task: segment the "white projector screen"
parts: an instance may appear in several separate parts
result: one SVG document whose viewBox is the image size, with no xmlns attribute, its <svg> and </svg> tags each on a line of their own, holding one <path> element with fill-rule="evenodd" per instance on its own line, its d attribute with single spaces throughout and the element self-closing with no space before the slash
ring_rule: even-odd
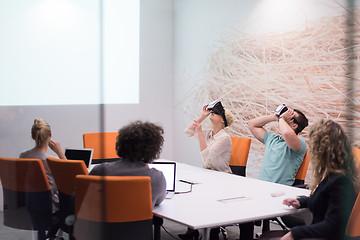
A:
<svg viewBox="0 0 360 240">
<path fill-rule="evenodd" d="M 0 1 L 0 30 L 1 34 L 0 43 L 0 106 L 36 105 L 100 104 L 139 103 L 139 26 L 140 4 L 139 0 L 31 0 L 13 0 L 11 1 Z"/>
</svg>

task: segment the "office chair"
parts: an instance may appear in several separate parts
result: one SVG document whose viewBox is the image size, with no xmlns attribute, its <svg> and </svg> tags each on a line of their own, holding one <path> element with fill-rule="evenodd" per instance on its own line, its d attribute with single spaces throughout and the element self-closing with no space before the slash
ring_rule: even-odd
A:
<svg viewBox="0 0 360 240">
<path fill-rule="evenodd" d="M 345 236 L 349 238 L 350 239 L 360 239 L 360 198 L 360 194 L 358 194 L 357 198 L 354 205 L 348 221 L 345 233 Z"/>
<path fill-rule="evenodd" d="M 47 162 L 56 184 L 59 192 L 59 207 L 60 229 L 69 234 L 69 239 L 74 239 L 72 235 L 73 233 L 73 225 L 71 225 L 71 220 L 74 216 L 74 202 L 75 184 L 75 180 L 77 175 L 87 175 L 88 171 L 83 160 L 67 160 L 48 157 Z"/>
<path fill-rule="evenodd" d="M 115 147 L 116 140 L 118 133 L 119 132 L 98 132 L 96 133 L 84 133 L 83 136 L 83 144 L 84 148 L 90 148 L 94 149 L 93 154 L 93 158 L 92 163 L 99 163 L 103 162 L 116 160 L 119 159 L 116 152 Z"/>
<path fill-rule="evenodd" d="M 235 137 L 231 137 L 232 143 L 232 147 L 230 160 L 230 164 L 229 164 L 231 169 L 234 174 L 246 177 L 246 167 L 250 148 L 251 140 L 250 138 Z"/>
<path fill-rule="evenodd" d="M 295 180 L 293 184 L 293 186 L 302 187 L 307 187 L 303 184 L 305 184 L 305 180 L 308 168 L 308 167 L 310 160 L 310 155 L 309 151 L 307 151 L 303 159 L 303 161 L 298 171 L 296 177 L 295 175 Z"/>
<path fill-rule="evenodd" d="M 249 153 L 250 149 L 251 140 L 250 138 L 236 137 L 231 137 L 232 145 L 230 160 L 229 164 L 232 172 L 237 175 L 241 176 L 246 177 L 246 167 Z M 220 231 L 223 237 L 223 239 L 227 239 L 227 235 L 226 226 L 220 226 Z"/>
<path fill-rule="evenodd" d="M 353 147 L 352 150 L 354 157 L 355 162 L 354 160 L 354 162 L 356 167 L 357 167 L 357 168 L 360 173 L 360 149 Z"/>
<path fill-rule="evenodd" d="M 28 229 L 37 230 L 39 240 L 44 240 L 46 237 L 46 231 L 51 230 L 54 226 L 52 208 L 52 194 L 45 170 L 41 159 L 17 158 L 8 158 L 0 157 L 0 175 L 3 188 L 4 204 L 4 225 L 14 228 L 21 229 Z"/>
<path fill-rule="evenodd" d="M 146 176 L 109 176 L 77 175 L 76 180 L 75 207 L 75 213 L 76 219 L 74 227 L 74 235 L 77 240 L 92 240 L 105 239 L 109 240 L 122 239 L 138 239 L 149 240 L 153 239 L 152 218 L 153 220 L 152 207 L 151 186 L 150 177 Z"/>
</svg>

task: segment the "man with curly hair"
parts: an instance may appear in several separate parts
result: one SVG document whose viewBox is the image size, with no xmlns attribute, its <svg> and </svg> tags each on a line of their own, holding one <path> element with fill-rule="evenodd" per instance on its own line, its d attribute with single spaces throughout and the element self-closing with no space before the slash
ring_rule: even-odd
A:
<svg viewBox="0 0 360 240">
<path fill-rule="evenodd" d="M 164 131 L 162 127 L 150 122 L 135 121 L 121 128 L 118 132 L 116 143 L 116 148 L 117 154 L 120 158 L 120 160 L 113 162 L 107 162 L 94 167 L 90 173 L 90 175 L 113 176 L 150 176 L 151 180 L 152 198 L 153 207 L 160 204 L 165 199 L 166 193 L 166 181 L 162 172 L 153 168 L 149 168 L 147 163 L 151 163 L 153 160 L 158 158 L 161 152 L 164 140 L 163 135 Z"/>
</svg>

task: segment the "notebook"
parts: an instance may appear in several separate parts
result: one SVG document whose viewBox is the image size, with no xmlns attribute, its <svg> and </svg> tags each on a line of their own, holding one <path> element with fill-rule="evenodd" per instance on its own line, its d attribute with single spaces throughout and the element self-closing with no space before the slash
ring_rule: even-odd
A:
<svg viewBox="0 0 360 240">
<path fill-rule="evenodd" d="M 70 148 L 66 148 L 65 151 L 65 155 L 67 159 L 72 160 L 82 160 L 84 161 L 87 168 L 88 168 L 88 170 L 91 165 L 92 161 L 93 149 L 87 149 L 83 148 L 79 149 Z"/>
<path fill-rule="evenodd" d="M 166 187 L 167 193 L 166 198 L 172 198 L 175 192 L 175 188 L 176 170 L 176 163 L 174 162 L 165 162 L 161 161 L 163 162 L 157 162 L 149 163 L 149 168 L 154 168 L 162 172 L 166 180 Z"/>
</svg>

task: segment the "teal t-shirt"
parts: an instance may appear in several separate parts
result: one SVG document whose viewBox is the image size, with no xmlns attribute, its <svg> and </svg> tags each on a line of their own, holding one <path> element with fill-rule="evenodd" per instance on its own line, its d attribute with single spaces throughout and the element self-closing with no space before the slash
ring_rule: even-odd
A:
<svg viewBox="0 0 360 240">
<path fill-rule="evenodd" d="M 259 178 L 261 180 L 278 183 L 286 185 L 291 185 L 295 182 L 295 177 L 302 163 L 304 157 L 306 153 L 306 145 L 305 141 L 302 137 L 298 136 L 301 142 L 301 147 L 299 151 L 295 151 L 288 147 L 284 139 L 280 136 L 271 132 L 266 132 L 263 141 L 265 145 L 265 150 L 264 157 L 261 168 Z"/>
</svg>

